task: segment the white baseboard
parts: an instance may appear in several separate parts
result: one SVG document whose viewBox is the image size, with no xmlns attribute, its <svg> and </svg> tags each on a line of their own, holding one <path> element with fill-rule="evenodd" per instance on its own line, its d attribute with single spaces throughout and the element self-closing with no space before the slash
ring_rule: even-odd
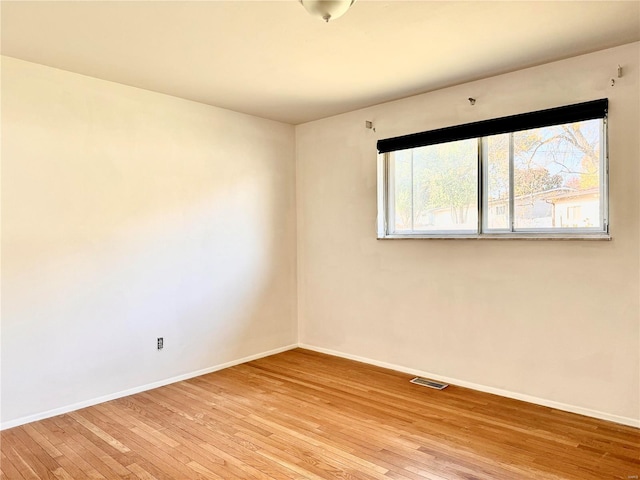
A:
<svg viewBox="0 0 640 480">
<path fill-rule="evenodd" d="M 203 369 L 140 386 L 80 402 L 70 405 L 23 417 L 13 420 L 1 423 L 0 430 L 3 430 L 77 410 L 116 399 L 142 392 L 210 373 L 254 360 L 262 358 L 293 349 L 297 348 L 298 344 L 293 344 L 264 352 Z"/>
<path fill-rule="evenodd" d="M 462 380 L 435 374 L 402 366 L 320 347 L 301 343 L 286 346 L 181 375 L 133 388 L 62 407 L 8 421 L 0 424 L 0 431 L 10 428 L 77 410 L 109 401 L 167 385 L 217 371 L 254 360 L 297 348 L 302 348 L 393 370 L 417 376 L 427 377 L 447 383 L 540 405 L 559 410 L 570 412 L 634 427 L 640 428 L 640 419 L 629 418 L 545 399 L 478 384 Z"/>
<path fill-rule="evenodd" d="M 474 383 L 410 368 L 371 359 L 311 345 L 300 343 L 299 347 L 305 349 L 360 362 L 417 376 L 425 377 L 451 384 L 480 391 L 539 405 L 555 409 L 613 422 L 624 425 L 640 428 L 640 419 L 620 416 L 554 401 L 519 393 Z"/>
</svg>

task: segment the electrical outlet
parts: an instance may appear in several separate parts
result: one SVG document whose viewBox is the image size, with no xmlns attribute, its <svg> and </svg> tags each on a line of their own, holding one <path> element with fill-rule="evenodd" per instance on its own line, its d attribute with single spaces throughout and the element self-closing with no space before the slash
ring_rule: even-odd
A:
<svg viewBox="0 0 640 480">
<path fill-rule="evenodd" d="M 158 337 L 157 340 L 157 349 L 159 350 L 163 349 L 163 337 Z"/>
</svg>

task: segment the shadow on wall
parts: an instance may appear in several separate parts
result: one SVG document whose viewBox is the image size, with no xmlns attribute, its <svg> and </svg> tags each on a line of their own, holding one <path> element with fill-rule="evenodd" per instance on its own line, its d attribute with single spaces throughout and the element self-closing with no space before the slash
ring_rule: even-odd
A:
<svg viewBox="0 0 640 480">
<path fill-rule="evenodd" d="M 87 399 L 81 392 L 97 382 L 98 391 L 88 393 L 93 397 L 204 368 L 271 348 L 289 333 L 282 320 L 292 315 L 282 300 L 287 298 L 287 282 L 275 261 L 281 256 L 270 225 L 274 216 L 273 206 L 266 202 L 265 187 L 255 180 L 247 180 L 187 208 L 153 216 L 98 242 L 87 242 L 83 248 L 58 257 L 42 258 L 46 245 L 30 245 L 40 256 L 37 264 L 28 261 L 20 270 L 14 250 L 26 250 L 25 245 L 4 244 L 3 249 L 9 264 L 3 273 L 3 396 L 3 413 L 12 418 L 41 411 L 42 392 L 53 392 L 61 399 L 46 407 L 53 408 Z M 154 351 L 155 338 L 164 336 L 166 348 L 161 352 Z"/>
<path fill-rule="evenodd" d="M 3 58 L 2 131 L 2 422 L 6 422 L 206 368 L 295 342 L 295 222 L 286 216 L 293 212 L 293 129 L 286 126 L 44 67 Z M 156 351 L 156 337 L 164 337 L 164 350 Z"/>
<path fill-rule="evenodd" d="M 289 296 L 286 274 L 276 260 L 282 256 L 270 225 L 274 220 L 273 206 L 267 200 L 269 186 L 249 178 L 190 207 L 153 215 L 96 242 L 87 242 L 82 249 L 67 252 L 49 251 L 34 238 L 32 245 L 2 245 L 7 261 L 3 273 L 3 413 L 13 418 L 41 411 L 43 402 L 50 409 L 106 394 L 197 370 L 279 346 L 289 332 L 282 320 L 292 315 L 282 300 Z M 39 263 L 32 262 L 29 255 L 21 267 L 16 249 L 28 254 L 28 246 L 34 249 Z M 42 401 L 42 392 L 52 392 L 61 399 L 50 404 Z M 160 336 L 166 340 L 163 352 L 154 351 L 155 339 Z M 89 392 L 92 383 L 98 390 Z"/>
</svg>

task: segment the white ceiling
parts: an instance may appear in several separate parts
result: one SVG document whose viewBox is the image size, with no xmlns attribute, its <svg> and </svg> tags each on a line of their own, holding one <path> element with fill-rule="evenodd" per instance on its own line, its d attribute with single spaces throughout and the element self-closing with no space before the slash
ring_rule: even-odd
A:
<svg viewBox="0 0 640 480">
<path fill-rule="evenodd" d="M 639 40 L 640 36 L 640 1 L 387 1 L 359 0 L 343 17 L 328 24 L 309 16 L 297 0 L 267 1 L 103 1 L 1 1 L 2 53 L 13 57 L 289 123 L 296 124 L 448 86 Z"/>
</svg>

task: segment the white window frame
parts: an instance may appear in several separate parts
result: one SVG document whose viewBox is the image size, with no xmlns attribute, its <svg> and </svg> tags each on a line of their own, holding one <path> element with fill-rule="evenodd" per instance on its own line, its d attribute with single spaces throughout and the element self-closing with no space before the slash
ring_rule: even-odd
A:
<svg viewBox="0 0 640 480">
<path fill-rule="evenodd" d="M 514 229 L 514 184 L 513 152 L 511 147 L 509 158 L 510 188 L 508 214 L 510 225 L 509 229 L 489 229 L 487 224 L 488 220 L 488 196 L 484 194 L 487 190 L 488 170 L 483 166 L 486 162 L 486 137 L 478 137 L 478 191 L 477 198 L 478 220 L 477 232 L 461 231 L 425 231 L 413 230 L 409 232 L 394 232 L 391 228 L 394 223 L 395 207 L 393 203 L 393 172 L 391 168 L 391 152 L 378 154 L 378 204 L 377 235 L 378 239 L 536 239 L 587 240 L 610 240 L 608 212 L 609 206 L 609 162 L 607 132 L 607 116 L 601 117 L 600 146 L 600 221 L 598 227 L 586 228 L 543 228 Z M 514 132 L 508 132 L 512 141 Z M 572 122 L 556 124 L 561 125 Z"/>
</svg>

